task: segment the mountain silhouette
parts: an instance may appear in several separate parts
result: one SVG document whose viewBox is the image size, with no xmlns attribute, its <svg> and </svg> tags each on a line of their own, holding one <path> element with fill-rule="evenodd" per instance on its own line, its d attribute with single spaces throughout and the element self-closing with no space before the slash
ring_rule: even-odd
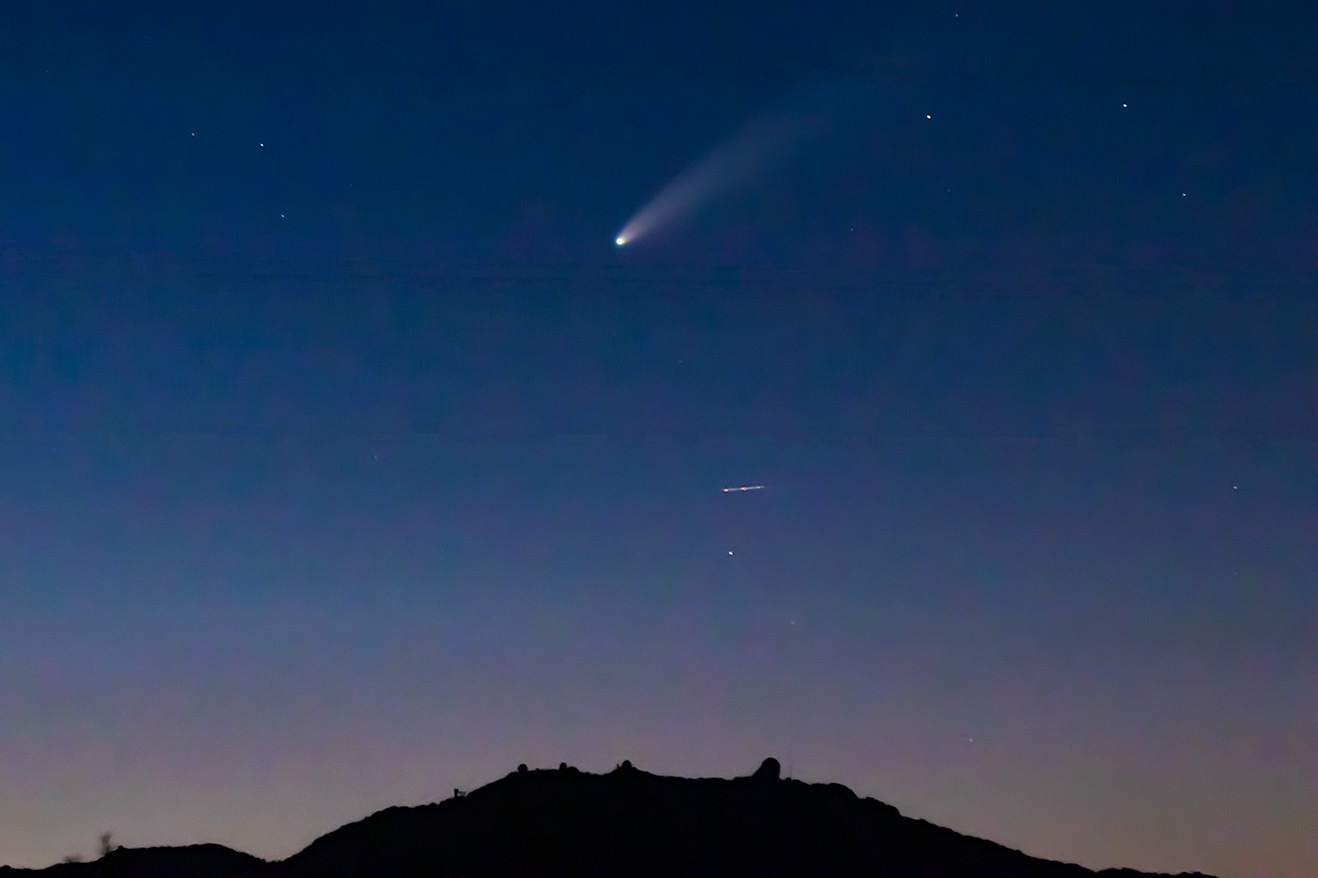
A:
<svg viewBox="0 0 1318 878">
<path fill-rule="evenodd" d="M 565 765 L 549 770 L 518 770 L 479 789 L 430 805 L 389 808 L 330 832 L 284 861 L 267 862 L 217 845 L 115 850 L 95 862 L 59 864 L 40 871 L 0 867 L 0 878 L 36 875 L 76 878 L 354 878 L 495 878 L 606 878 L 786 876 L 882 876 L 888 878 L 1143 878 L 1149 874 L 1127 869 L 1090 870 L 1076 865 L 1045 860 L 903 815 L 892 805 L 858 796 L 845 786 L 781 779 L 778 761 L 769 758 L 750 777 L 691 779 L 650 774 L 625 762 L 607 774 L 590 774 Z"/>
</svg>

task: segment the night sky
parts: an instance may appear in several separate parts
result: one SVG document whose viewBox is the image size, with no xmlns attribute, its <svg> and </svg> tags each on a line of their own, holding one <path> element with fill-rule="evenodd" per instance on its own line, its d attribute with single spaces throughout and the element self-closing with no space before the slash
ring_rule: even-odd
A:
<svg viewBox="0 0 1318 878">
<path fill-rule="evenodd" d="M 795 778 L 841 782 L 920 817 L 1053 859 L 1244 878 L 1318 875 L 1318 610 L 1315 497 L 1318 7 L 1303 3 L 794 4 L 178 3 L 9 0 L 0 33 L 0 864 L 44 865 L 93 848 L 102 830 L 129 846 L 217 841 L 266 857 L 285 857 L 323 832 L 385 806 L 437 800 L 526 764 L 729 776 L 776 755 Z M 747 125 L 767 118 L 792 144 L 727 190 L 618 249 L 613 238 L 653 195 Z"/>
</svg>

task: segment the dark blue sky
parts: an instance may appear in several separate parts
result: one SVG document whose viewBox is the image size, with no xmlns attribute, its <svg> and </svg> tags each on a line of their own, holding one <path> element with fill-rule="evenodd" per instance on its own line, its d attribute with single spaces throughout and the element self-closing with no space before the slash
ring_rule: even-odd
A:
<svg viewBox="0 0 1318 878">
<path fill-rule="evenodd" d="M 0 862 L 44 865 L 112 830 L 130 846 L 212 840 L 276 857 L 373 808 L 429 800 L 528 762 L 728 775 L 774 754 L 800 778 L 841 781 L 914 814 L 1045 856 L 1105 866 L 1300 878 L 1318 869 L 1310 819 L 1318 809 L 1318 622 L 1313 535 L 1318 302 L 1315 292 L 1315 12 L 1301 4 L 1101 4 L 664 6 L 284 3 L 236 5 L 10 3 L 0 48 L 0 716 Z M 756 117 L 808 130 L 799 95 L 827 93 L 825 128 L 736 188 L 619 249 L 612 237 L 662 187 Z"/>
</svg>

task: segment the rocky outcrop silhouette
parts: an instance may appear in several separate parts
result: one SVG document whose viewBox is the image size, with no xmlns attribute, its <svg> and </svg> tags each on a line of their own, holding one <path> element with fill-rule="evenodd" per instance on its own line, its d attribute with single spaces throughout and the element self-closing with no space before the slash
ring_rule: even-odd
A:
<svg viewBox="0 0 1318 878">
<path fill-rule="evenodd" d="M 778 761 L 770 758 L 748 777 L 687 779 L 650 774 L 625 762 L 608 774 L 589 774 L 564 765 L 546 770 L 523 768 L 467 794 L 430 805 L 390 808 L 330 832 L 286 860 L 269 863 L 213 844 L 183 848 L 119 849 L 95 862 L 54 866 L 44 870 L 0 869 L 0 878 L 33 874 L 87 878 L 161 878 L 178 875 L 205 878 L 461 878 L 465 876 L 543 876 L 665 878 L 678 875 L 728 878 L 788 876 L 882 876 L 894 878 L 1144 878 L 1147 874 L 1124 869 L 1095 872 L 1079 866 L 1034 858 L 1013 849 L 904 816 L 892 805 L 858 796 L 842 784 L 815 784 L 781 779 Z"/>
</svg>

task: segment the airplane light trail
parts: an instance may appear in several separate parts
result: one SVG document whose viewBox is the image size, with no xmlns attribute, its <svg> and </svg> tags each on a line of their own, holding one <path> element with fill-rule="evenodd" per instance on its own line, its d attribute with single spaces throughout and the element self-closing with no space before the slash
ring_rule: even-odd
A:
<svg viewBox="0 0 1318 878">
<path fill-rule="evenodd" d="M 764 485 L 754 485 L 750 486 L 726 487 L 721 489 L 723 493 L 754 491 L 766 489 L 768 487 Z"/>
</svg>

